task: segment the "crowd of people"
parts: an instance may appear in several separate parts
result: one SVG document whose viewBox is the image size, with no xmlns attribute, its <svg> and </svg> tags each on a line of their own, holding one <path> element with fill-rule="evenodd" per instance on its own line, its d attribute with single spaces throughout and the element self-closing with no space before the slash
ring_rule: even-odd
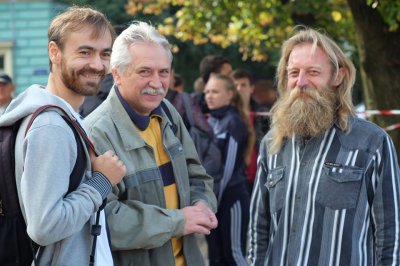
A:
<svg viewBox="0 0 400 266">
<path fill-rule="evenodd" d="M 217 55 L 209 55 L 202 59 L 192 93 L 185 92 L 181 76 L 172 67 L 173 57 L 168 40 L 148 23 L 136 21 L 121 29 L 114 28 L 103 14 L 90 8 L 72 7 L 54 18 L 48 30 L 50 72 L 46 86 L 32 85 L 13 100 L 14 85 L 10 75 L 0 73 L 0 128 L 22 120 L 15 143 L 15 168 L 18 196 L 29 236 L 39 247 L 34 252 L 34 265 L 88 265 L 91 261 L 91 250 L 95 250 L 95 265 L 206 265 L 285 265 L 400 265 L 400 172 L 395 150 L 390 137 L 378 126 L 356 117 L 351 95 L 355 79 L 355 68 L 337 44 L 326 35 L 310 28 L 298 28 L 283 44 L 275 82 L 271 80 L 254 80 L 252 74 L 244 69 L 235 69 L 227 58 Z M 215 172 L 204 163 L 190 132 L 194 126 L 208 136 L 218 151 L 218 168 Z M 93 143 L 80 142 L 64 115 L 73 117 Z M 98 210 L 101 227 L 96 245 L 90 231 Z M 198 246 L 197 235 L 205 235 L 209 256 L 205 259 Z M 39 114 L 31 124 L 31 114 L 44 105 L 59 106 L 66 114 L 54 108 Z M 71 177 L 83 161 L 81 182 L 71 189 Z M 189 99 L 191 107 L 189 115 L 184 99 Z"/>
</svg>

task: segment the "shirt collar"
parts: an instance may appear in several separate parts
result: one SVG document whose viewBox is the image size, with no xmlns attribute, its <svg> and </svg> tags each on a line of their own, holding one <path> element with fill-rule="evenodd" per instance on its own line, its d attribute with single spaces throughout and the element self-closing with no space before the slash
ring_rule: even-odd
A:
<svg viewBox="0 0 400 266">
<path fill-rule="evenodd" d="M 226 106 L 221 107 L 217 109 L 211 110 L 210 111 L 211 116 L 216 117 L 214 118 L 220 119 L 226 116 L 227 112 L 230 112 L 231 110 L 235 109 L 234 107 L 230 105 L 226 105 Z"/>
<path fill-rule="evenodd" d="M 162 110 L 160 105 L 153 110 L 150 114 L 149 116 L 139 114 L 129 106 L 129 105 L 123 98 L 119 92 L 119 90 L 117 86 L 115 84 L 114 88 L 119 100 L 132 121 L 136 126 L 139 130 L 143 131 L 149 126 L 151 118 L 155 117 L 159 118 L 161 122 L 163 117 L 162 114 Z"/>
</svg>

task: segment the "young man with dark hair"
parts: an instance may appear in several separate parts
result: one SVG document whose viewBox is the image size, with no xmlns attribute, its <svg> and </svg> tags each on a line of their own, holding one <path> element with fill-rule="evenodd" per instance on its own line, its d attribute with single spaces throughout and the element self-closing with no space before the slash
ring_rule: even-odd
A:
<svg viewBox="0 0 400 266">
<path fill-rule="evenodd" d="M 51 70 L 46 87 L 33 85 L 15 99 L 0 118 L 0 126 L 10 125 L 23 118 L 18 133 L 15 146 L 15 166 L 16 180 L 21 209 L 25 219 L 29 237 L 40 246 L 36 256 L 36 265 L 88 265 L 92 247 L 91 227 L 95 220 L 94 214 L 100 207 L 113 186 L 121 180 L 126 170 L 125 166 L 111 150 L 97 157 L 87 147 L 84 143 L 78 144 L 74 132 L 57 108 L 39 114 L 25 133 L 31 114 L 40 107 L 46 105 L 56 105 L 82 125 L 77 110 L 84 100 L 85 95 L 92 95 L 97 93 L 100 83 L 108 69 L 114 32 L 109 22 L 103 14 L 90 8 L 73 7 L 53 19 L 48 31 L 48 50 Z M 104 213 L 100 213 L 101 235 L 97 238 L 96 265 L 113 265 L 105 227 Z M 69 194 L 70 178 L 78 161 L 79 147 L 83 148 L 84 169 L 81 182 Z"/>
</svg>

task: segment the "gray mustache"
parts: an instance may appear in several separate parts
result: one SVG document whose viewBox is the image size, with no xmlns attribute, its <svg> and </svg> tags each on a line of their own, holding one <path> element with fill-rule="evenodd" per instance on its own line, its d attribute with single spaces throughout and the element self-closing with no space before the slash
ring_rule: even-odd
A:
<svg viewBox="0 0 400 266">
<path fill-rule="evenodd" d="M 162 87 L 158 88 L 152 88 L 148 87 L 144 89 L 141 92 L 141 94 L 147 94 L 156 95 L 160 95 L 164 94 L 164 89 Z"/>
</svg>

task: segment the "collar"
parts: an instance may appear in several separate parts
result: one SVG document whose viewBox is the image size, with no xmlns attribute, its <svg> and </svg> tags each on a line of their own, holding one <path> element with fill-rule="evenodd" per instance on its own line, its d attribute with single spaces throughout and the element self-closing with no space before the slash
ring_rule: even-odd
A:
<svg viewBox="0 0 400 266">
<path fill-rule="evenodd" d="M 143 131 L 149 126 L 151 118 L 155 117 L 159 118 L 161 122 L 163 117 L 162 114 L 162 110 L 160 105 L 153 110 L 150 114 L 149 116 L 139 114 L 131 108 L 129 104 L 125 101 L 119 92 L 118 88 L 115 84 L 114 88 L 118 98 L 127 113 L 132 121 L 136 126 L 139 130 Z"/>
<path fill-rule="evenodd" d="M 235 109 L 234 107 L 230 105 L 226 105 L 226 106 L 221 107 L 217 109 L 213 110 L 210 111 L 211 116 L 212 116 L 218 119 L 223 118 L 226 114 L 228 112 L 231 110 Z"/>
</svg>

